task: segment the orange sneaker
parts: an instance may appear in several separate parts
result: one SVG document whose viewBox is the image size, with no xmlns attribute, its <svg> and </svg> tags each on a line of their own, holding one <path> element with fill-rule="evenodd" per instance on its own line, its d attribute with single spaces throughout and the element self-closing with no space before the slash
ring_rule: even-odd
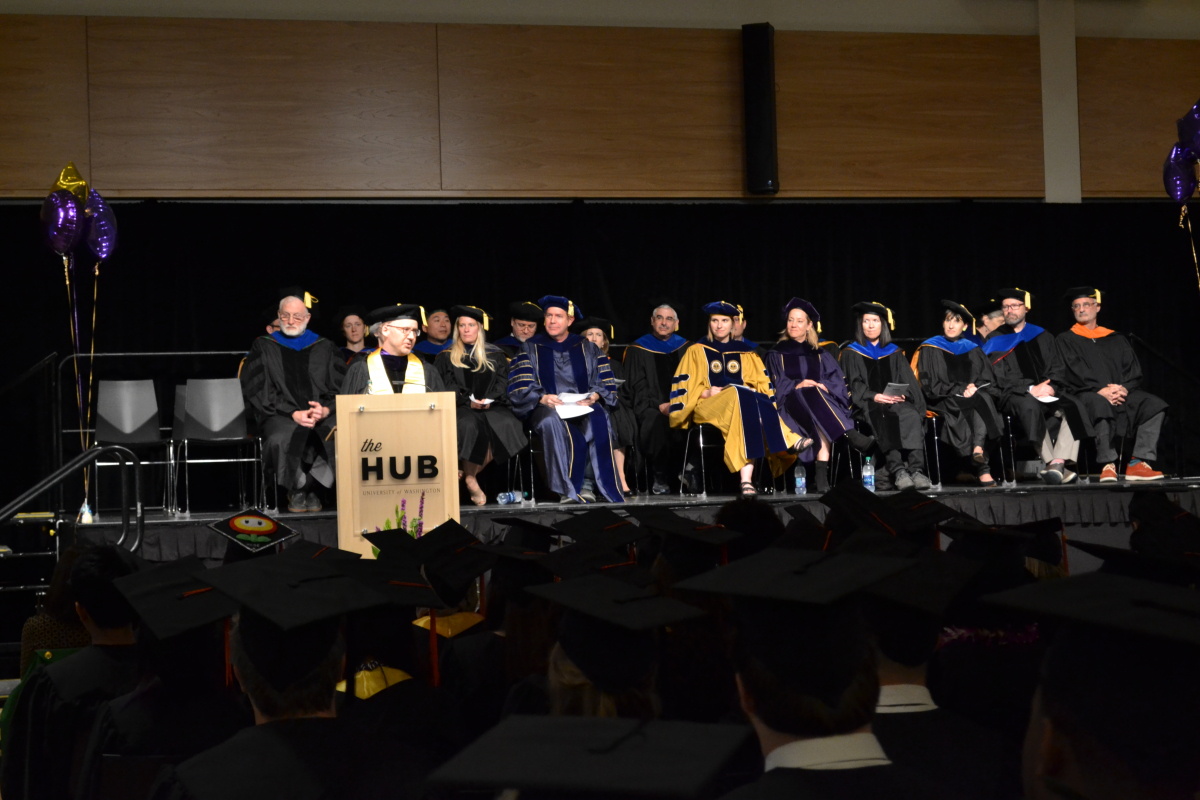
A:
<svg viewBox="0 0 1200 800">
<path fill-rule="evenodd" d="M 1100 482 L 1114 482 L 1118 481 L 1118 474 L 1114 464 L 1107 464 L 1102 469 L 1100 477 Z"/>
<path fill-rule="evenodd" d="M 1151 468 L 1150 465 L 1143 461 L 1129 464 L 1126 471 L 1126 481 L 1154 481 L 1164 479 L 1164 474 Z"/>
</svg>

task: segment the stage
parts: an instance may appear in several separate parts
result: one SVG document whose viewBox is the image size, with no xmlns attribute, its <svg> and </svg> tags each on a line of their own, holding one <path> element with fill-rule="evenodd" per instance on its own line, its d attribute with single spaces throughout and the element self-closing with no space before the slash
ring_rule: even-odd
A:
<svg viewBox="0 0 1200 800">
<path fill-rule="evenodd" d="M 1081 484 L 1055 488 L 1035 483 L 1020 484 L 1015 488 L 948 487 L 928 494 L 956 510 L 989 524 L 1008 525 L 1055 517 L 1063 519 L 1068 538 L 1120 547 L 1128 547 L 1128 505 L 1132 488 L 1154 488 L 1170 492 L 1184 510 L 1200 514 L 1200 477 L 1138 484 Z M 227 541 L 206 526 L 230 515 L 233 511 L 177 516 L 147 511 L 145 537 L 139 554 L 151 561 L 167 561 L 194 554 L 212 563 L 224 558 Z M 494 522 L 497 518 L 523 516 L 548 525 L 585 509 L 577 504 L 540 503 L 520 505 L 461 507 L 461 523 L 486 542 L 502 534 L 503 526 Z M 623 504 L 594 504 L 585 508 L 606 507 L 618 512 L 630 505 L 653 505 L 670 508 L 685 516 L 710 523 L 721 505 L 732 497 L 711 495 L 706 498 L 669 495 L 665 496 L 638 496 Z M 337 512 L 332 510 L 305 514 L 283 513 L 273 515 L 299 532 L 303 538 L 331 546 L 337 544 Z M 791 519 L 785 508 L 800 503 L 821 520 L 826 510 L 818 495 L 776 494 L 759 498 L 774 507 L 785 524 Z M 119 514 L 108 514 L 89 525 L 78 526 L 78 536 L 91 541 L 115 542 L 121 532 Z M 1099 564 L 1094 558 L 1081 552 L 1072 554 L 1072 572 L 1090 571 Z"/>
</svg>

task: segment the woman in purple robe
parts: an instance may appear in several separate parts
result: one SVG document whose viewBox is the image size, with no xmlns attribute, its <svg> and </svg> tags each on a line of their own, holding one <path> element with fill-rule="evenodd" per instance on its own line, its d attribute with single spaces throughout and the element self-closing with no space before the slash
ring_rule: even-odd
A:
<svg viewBox="0 0 1200 800">
<path fill-rule="evenodd" d="M 768 354 L 767 367 L 774 386 L 778 412 L 785 425 L 812 444 L 806 447 L 802 440 L 800 458 L 807 465 L 817 461 L 815 487 L 818 492 L 827 491 L 829 484 L 828 464 L 833 443 L 845 436 L 850 445 L 860 450 L 869 449 L 875 440 L 856 430 L 851 414 L 849 397 L 844 374 L 833 356 L 818 344 L 820 316 L 814 306 L 803 299 L 793 298 L 783 309 L 786 326 L 783 337 Z"/>
</svg>

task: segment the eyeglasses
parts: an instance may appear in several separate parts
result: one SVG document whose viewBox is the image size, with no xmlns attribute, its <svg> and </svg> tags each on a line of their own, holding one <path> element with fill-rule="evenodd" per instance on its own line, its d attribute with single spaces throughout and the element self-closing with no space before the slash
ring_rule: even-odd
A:
<svg viewBox="0 0 1200 800">
<path fill-rule="evenodd" d="M 1076 304 L 1072 304 L 1071 308 L 1074 310 L 1082 310 L 1098 306 L 1095 302 L 1087 302 Z"/>
<path fill-rule="evenodd" d="M 415 338 L 418 334 L 417 328 L 411 328 L 387 325 L 383 326 L 392 331 L 394 331 L 400 334 L 402 338 Z"/>
<path fill-rule="evenodd" d="M 294 321 L 301 322 L 309 317 L 308 313 L 294 314 L 280 313 L 277 318 L 282 322 Z"/>
<path fill-rule="evenodd" d="M 1016 304 L 1005 304 L 1001 306 L 1002 310 L 1007 311 L 1013 311 L 1018 310 L 1025 307 L 1025 303 L 1018 303 Z"/>
</svg>

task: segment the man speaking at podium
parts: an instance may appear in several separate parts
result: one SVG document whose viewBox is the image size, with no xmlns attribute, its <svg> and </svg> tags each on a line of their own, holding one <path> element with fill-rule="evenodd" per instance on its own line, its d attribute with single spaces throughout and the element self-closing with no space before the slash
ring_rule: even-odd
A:
<svg viewBox="0 0 1200 800">
<path fill-rule="evenodd" d="M 414 304 L 396 304 L 377 309 L 368 314 L 366 321 L 380 346 L 372 350 L 364 350 L 352 360 L 342 387 L 342 394 L 382 394 L 438 392 L 447 391 L 439 373 L 430 365 L 412 353 L 424 316 L 421 306 Z"/>
</svg>

